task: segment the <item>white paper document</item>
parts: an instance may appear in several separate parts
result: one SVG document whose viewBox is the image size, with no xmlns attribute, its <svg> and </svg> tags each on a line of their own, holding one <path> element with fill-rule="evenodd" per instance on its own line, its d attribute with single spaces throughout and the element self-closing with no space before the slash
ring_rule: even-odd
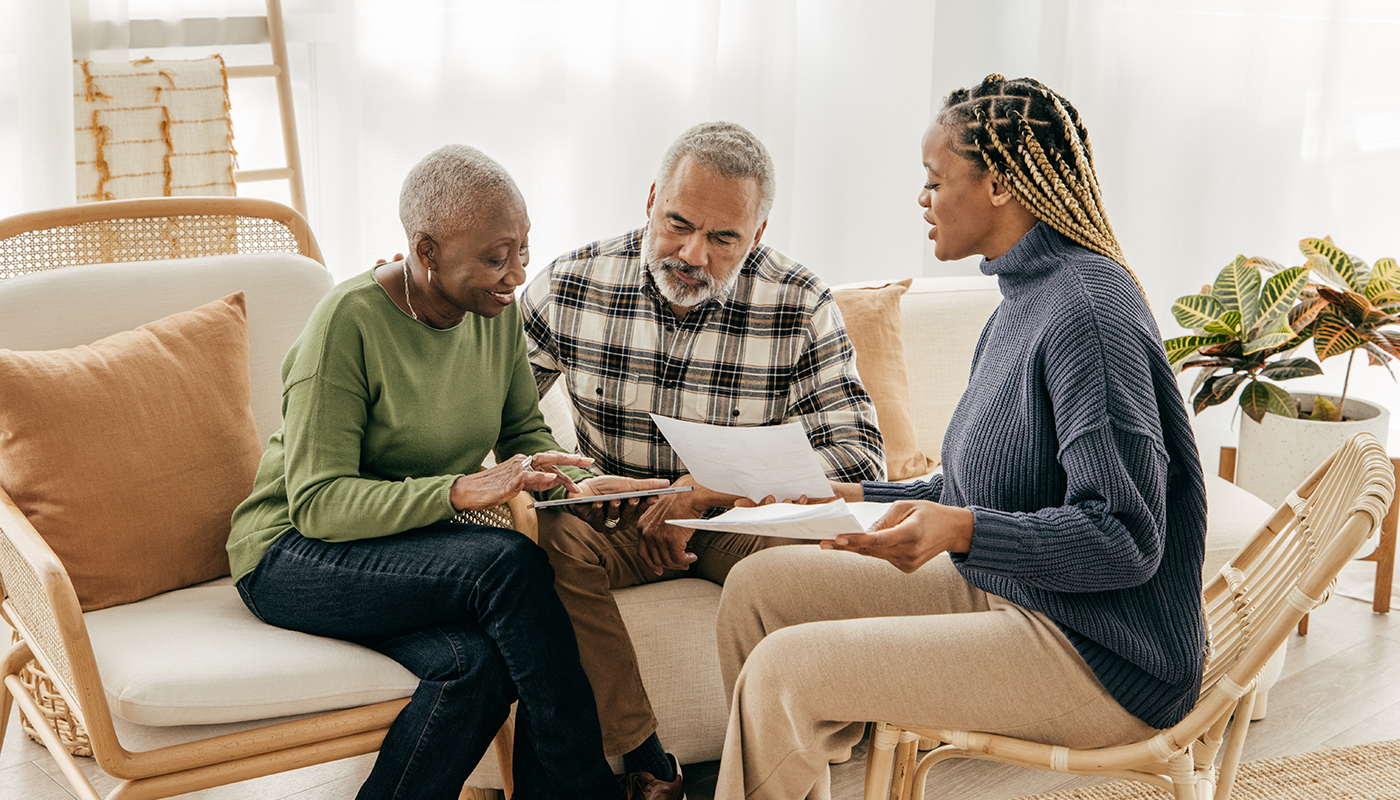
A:
<svg viewBox="0 0 1400 800">
<path fill-rule="evenodd" d="M 847 503 L 841 499 L 830 503 L 815 505 L 803 505 L 778 503 L 752 508 L 735 508 L 710 519 L 689 519 L 669 520 L 670 524 L 682 527 L 788 538 L 817 540 L 830 539 L 842 534 L 865 532 L 888 511 L 889 504 L 866 502 Z"/>
<path fill-rule="evenodd" d="M 796 499 L 804 495 L 811 498 L 832 496 L 831 487 L 825 476 L 825 463 L 813 450 L 801 425 L 797 423 L 752 427 L 720 426 L 690 422 L 652 414 L 652 419 L 692 476 L 701 485 L 714 491 L 747 497 L 757 502 L 770 495 L 780 500 Z"/>
</svg>

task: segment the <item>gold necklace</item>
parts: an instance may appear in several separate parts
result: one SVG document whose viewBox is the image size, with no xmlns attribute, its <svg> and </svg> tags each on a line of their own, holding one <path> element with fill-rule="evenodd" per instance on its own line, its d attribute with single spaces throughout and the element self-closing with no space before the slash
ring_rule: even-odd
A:
<svg viewBox="0 0 1400 800">
<path fill-rule="evenodd" d="M 418 316 L 413 308 L 409 292 L 409 270 L 406 258 L 403 262 L 404 283 L 405 293 L 405 300 L 411 315 L 415 321 L 420 321 Z"/>
</svg>

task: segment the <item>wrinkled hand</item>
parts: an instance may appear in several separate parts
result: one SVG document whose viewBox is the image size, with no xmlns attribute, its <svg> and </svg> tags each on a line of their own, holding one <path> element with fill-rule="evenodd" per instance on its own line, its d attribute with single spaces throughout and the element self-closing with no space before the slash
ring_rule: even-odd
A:
<svg viewBox="0 0 1400 800">
<path fill-rule="evenodd" d="M 645 509 L 658 498 L 655 497 L 635 498 L 569 506 L 569 510 L 596 530 L 606 534 L 615 534 L 635 528 Z M 664 479 L 635 479 L 616 476 L 601 476 L 586 480 L 578 485 L 579 491 L 570 493 L 571 497 L 592 496 L 652 489 L 666 488 L 671 483 Z"/>
<path fill-rule="evenodd" d="M 820 543 L 821 548 L 854 552 L 886 560 L 905 573 L 912 573 L 942 552 L 966 552 L 971 548 L 974 518 L 970 510 L 921 500 L 905 500 L 893 503 L 883 517 L 871 526 L 870 532 L 862 534 L 845 534 Z"/>
<path fill-rule="evenodd" d="M 674 486 L 696 486 L 695 491 L 661 496 L 645 511 L 640 521 L 639 552 L 645 564 L 659 577 L 665 569 L 686 570 L 698 557 L 684 550 L 694 530 L 668 525 L 667 520 L 697 518 L 713 507 L 731 507 L 738 497 L 716 493 L 698 485 L 690 474 L 675 481 Z"/>
<path fill-rule="evenodd" d="M 391 261 L 401 261 L 404 259 L 404 255 L 401 253 L 396 253 Z M 381 258 L 376 260 L 375 265 L 379 265 L 389 263 L 389 260 Z"/>
<path fill-rule="evenodd" d="M 544 491 L 569 481 L 556 467 L 565 465 L 586 468 L 592 464 L 592 459 L 577 454 L 545 452 L 531 456 L 517 455 L 484 471 L 458 478 L 451 488 L 451 503 L 456 510 L 477 510 L 493 508 L 507 501 L 522 491 Z"/>
</svg>

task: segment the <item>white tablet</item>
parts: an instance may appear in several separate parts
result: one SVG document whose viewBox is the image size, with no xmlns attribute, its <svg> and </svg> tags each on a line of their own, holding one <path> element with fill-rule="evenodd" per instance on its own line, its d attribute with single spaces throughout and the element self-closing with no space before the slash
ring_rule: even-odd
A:
<svg viewBox="0 0 1400 800">
<path fill-rule="evenodd" d="M 555 506 L 575 504 L 591 504 L 631 498 L 678 493 L 693 491 L 694 486 L 674 487 L 589 496 L 578 496 L 552 500 L 534 502 L 533 506 L 537 508 Z"/>
</svg>

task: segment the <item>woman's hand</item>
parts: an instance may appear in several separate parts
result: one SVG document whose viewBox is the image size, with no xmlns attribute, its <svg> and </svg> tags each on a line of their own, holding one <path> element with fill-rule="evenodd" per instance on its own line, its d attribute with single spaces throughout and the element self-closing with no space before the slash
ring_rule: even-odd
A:
<svg viewBox="0 0 1400 800">
<path fill-rule="evenodd" d="M 854 552 L 886 560 L 905 573 L 912 573 L 942 552 L 966 552 L 971 548 L 974 520 L 972 512 L 966 509 L 925 501 L 904 500 L 893 503 L 885 515 L 872 526 L 870 532 L 862 534 L 846 534 L 820 543 L 821 548 Z"/>
<path fill-rule="evenodd" d="M 646 497 L 569 506 L 570 511 L 598 531 L 607 534 L 615 534 L 635 528 L 643 512 L 657 497 Z M 644 490 L 666 488 L 671 483 L 664 479 L 635 479 L 616 476 L 601 476 L 578 483 L 578 492 L 570 492 L 570 497 L 594 496 Z"/>
<path fill-rule="evenodd" d="M 517 455 L 484 471 L 458 478 L 451 488 L 451 503 L 456 510 L 479 510 L 493 508 L 507 501 L 522 491 L 543 491 L 572 482 L 557 468 L 565 465 L 586 468 L 592 464 L 592 459 L 577 454 L 544 452 L 529 456 Z"/>
</svg>

